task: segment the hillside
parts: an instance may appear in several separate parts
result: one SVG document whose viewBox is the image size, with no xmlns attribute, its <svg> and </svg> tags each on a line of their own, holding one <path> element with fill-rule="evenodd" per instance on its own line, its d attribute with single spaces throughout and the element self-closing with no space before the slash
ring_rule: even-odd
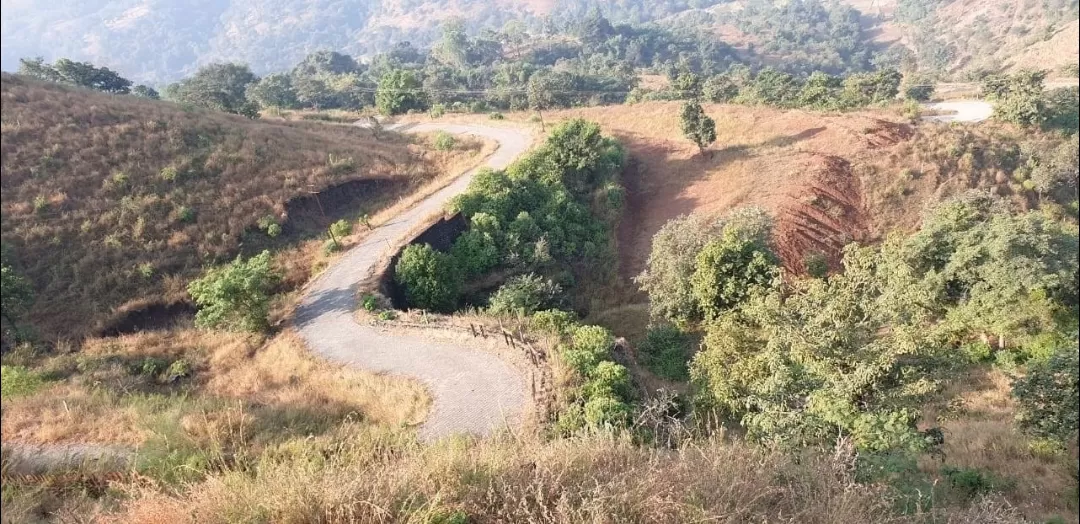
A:
<svg viewBox="0 0 1080 524">
<path fill-rule="evenodd" d="M 496 3 L 477 0 L 316 0 L 311 2 L 234 0 L 165 0 L 83 1 L 66 0 L 45 4 L 29 0 L 3 0 L 1 36 L 3 40 L 2 66 L 5 71 L 16 70 L 20 58 L 43 56 L 50 61 L 59 57 L 87 60 L 119 70 L 138 82 L 161 84 L 189 75 L 199 66 L 215 61 L 247 62 L 258 74 L 289 69 L 310 52 L 326 49 L 362 56 L 389 49 L 395 43 L 406 41 L 425 46 L 438 36 L 440 23 L 452 17 L 464 19 L 471 29 L 498 28 L 512 18 L 539 25 L 539 17 L 551 13 L 570 21 L 595 5 L 602 5 L 616 21 L 644 21 L 687 7 L 684 0 L 649 1 L 635 0 L 612 5 L 594 0 L 502 0 Z"/>
<path fill-rule="evenodd" d="M 76 337 L 100 327 L 118 312 L 155 303 L 170 303 L 184 297 L 186 282 L 207 265 L 234 257 L 242 246 L 251 251 L 271 242 L 283 243 L 325 226 L 318 212 L 321 205 L 330 215 L 351 205 L 350 212 L 375 212 L 377 207 L 433 178 L 455 153 L 425 153 L 422 142 L 388 133 L 378 141 L 365 129 L 316 123 L 259 121 L 127 96 L 113 96 L 3 75 L 2 232 L 5 257 L 31 280 L 37 297 L 28 319 L 48 338 L 59 333 Z M 260 221 L 281 223 L 285 234 L 274 240 L 255 227 Z M 322 201 L 313 203 L 310 191 L 323 191 Z"/>
</svg>

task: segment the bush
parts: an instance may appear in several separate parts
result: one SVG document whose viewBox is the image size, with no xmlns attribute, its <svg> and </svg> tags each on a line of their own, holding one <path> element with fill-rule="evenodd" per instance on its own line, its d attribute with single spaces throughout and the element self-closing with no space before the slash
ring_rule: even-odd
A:
<svg viewBox="0 0 1080 524">
<path fill-rule="evenodd" d="M 193 366 L 185 359 L 181 358 L 172 362 L 164 372 L 162 378 L 163 381 L 167 383 L 173 383 L 182 378 L 190 377 L 194 371 Z"/>
<path fill-rule="evenodd" d="M 572 331 L 570 344 L 564 347 L 562 353 L 563 360 L 582 375 L 587 377 L 594 368 L 602 361 L 608 358 L 609 353 L 614 343 L 613 337 L 609 331 L 599 326 L 579 326 Z"/>
<path fill-rule="evenodd" d="M 29 395 L 42 387 L 45 383 L 40 375 L 24 367 L 4 365 L 0 367 L 0 398 L 6 401 L 21 396 Z"/>
<path fill-rule="evenodd" d="M 160 175 L 162 179 L 168 182 L 174 182 L 178 177 L 178 172 L 176 168 L 171 166 L 167 166 L 161 170 Z"/>
<path fill-rule="evenodd" d="M 568 334 L 571 328 L 577 324 L 577 319 L 575 315 L 569 312 L 555 309 L 539 311 L 532 316 L 532 324 L 534 328 L 553 334 L 562 335 Z"/>
<path fill-rule="evenodd" d="M 370 312 L 374 312 L 378 307 L 378 301 L 375 295 L 371 294 L 365 294 L 362 298 L 362 308 L 366 311 Z"/>
<path fill-rule="evenodd" d="M 245 261 L 239 256 L 231 264 L 208 271 L 205 275 L 189 284 L 188 291 L 198 307 L 196 322 L 200 327 L 233 329 L 249 331 L 260 331 L 268 327 L 268 317 L 270 301 L 270 292 L 278 278 L 272 269 L 268 250 Z"/>
<path fill-rule="evenodd" d="M 600 395 L 588 399 L 584 405 L 584 419 L 590 427 L 598 429 L 623 426 L 627 423 L 630 413 L 630 408 L 626 403 L 611 395 Z"/>
<path fill-rule="evenodd" d="M 506 118 L 505 117 L 502 113 L 498 112 L 494 112 L 489 114 L 489 119 L 494 120 L 503 120 Z"/>
<path fill-rule="evenodd" d="M 266 234 L 271 238 L 275 238 L 280 235 L 282 231 L 282 225 L 275 223 L 269 225 L 266 229 Z"/>
<path fill-rule="evenodd" d="M 436 119 L 440 118 L 445 115 L 446 110 L 445 105 L 436 103 L 432 105 L 428 112 L 431 119 Z"/>
<path fill-rule="evenodd" d="M 558 284 L 533 273 L 513 277 L 504 284 L 490 297 L 488 310 L 493 315 L 507 315 L 528 316 L 539 310 L 550 309 L 554 307 L 562 290 Z"/>
<path fill-rule="evenodd" d="M 348 220 L 341 219 L 331 224 L 330 229 L 331 234 L 335 237 L 338 238 L 346 237 L 352 233 L 352 225 Z"/>
<path fill-rule="evenodd" d="M 177 220 L 182 223 L 190 223 L 194 222 L 196 215 L 194 209 L 186 206 L 180 206 L 176 212 Z"/>
<path fill-rule="evenodd" d="M 737 306 L 752 294 L 770 287 L 779 274 L 778 260 L 764 243 L 754 238 L 747 238 L 732 229 L 726 229 L 722 238 L 708 242 L 696 258 L 694 273 L 690 280 L 693 294 L 707 319 L 717 318 L 722 312 Z"/>
<path fill-rule="evenodd" d="M 804 260 L 804 269 L 809 276 L 813 278 L 824 278 L 828 272 L 828 261 L 826 256 L 822 253 L 818 252 L 814 252 L 807 255 Z"/>
<path fill-rule="evenodd" d="M 955 490 L 967 499 L 972 499 L 979 495 L 985 494 L 995 490 L 998 484 L 991 475 L 975 468 L 961 468 L 950 466 L 946 466 L 941 469 L 942 474 L 948 482 L 950 487 Z"/>
<path fill-rule="evenodd" d="M 641 364 L 660 377 L 670 380 L 686 380 L 688 376 L 687 362 L 689 357 L 690 341 L 689 336 L 676 326 L 668 325 L 663 325 L 649 328 L 644 339 L 640 345 L 638 352 Z"/>
<path fill-rule="evenodd" d="M 921 84 L 916 84 L 905 86 L 903 92 L 904 98 L 908 100 L 912 100 L 921 102 L 929 100 L 932 96 L 935 90 L 935 86 L 928 83 L 919 83 Z"/>
<path fill-rule="evenodd" d="M 1075 341 L 1071 347 L 1066 346 L 1061 348 L 1047 361 L 1033 363 L 1025 376 L 1014 381 L 1012 393 L 1019 403 L 1017 422 L 1022 430 L 1035 437 L 1067 441 L 1077 434 L 1080 403 L 1077 396 L 1080 389 L 1080 362 Z"/>
<path fill-rule="evenodd" d="M 631 385 L 629 373 L 626 367 L 611 361 L 602 361 L 591 370 L 585 388 L 588 397 L 603 396 L 611 396 L 624 399 L 630 395 Z"/>
<path fill-rule="evenodd" d="M 443 151 L 449 151 L 453 149 L 456 143 L 455 137 L 449 133 L 441 131 L 435 134 L 433 143 L 436 150 Z"/>
<path fill-rule="evenodd" d="M 439 311 L 452 311 L 456 305 L 461 284 L 461 277 L 453 259 L 447 254 L 437 251 L 428 244 L 412 244 L 404 250 L 395 268 L 395 281 L 404 287 L 406 298 L 410 306 L 418 308 Z"/>
</svg>

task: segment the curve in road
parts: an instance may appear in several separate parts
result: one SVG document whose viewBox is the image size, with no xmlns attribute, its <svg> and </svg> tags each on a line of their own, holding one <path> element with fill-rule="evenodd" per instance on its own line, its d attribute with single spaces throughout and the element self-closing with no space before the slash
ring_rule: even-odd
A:
<svg viewBox="0 0 1080 524">
<path fill-rule="evenodd" d="M 371 275 L 380 259 L 391 254 L 386 252 L 445 206 L 452 197 L 464 191 L 477 171 L 479 166 L 371 232 L 361 243 L 348 251 L 309 285 L 296 311 L 295 320 L 300 334 L 311 351 L 331 361 L 372 371 L 415 378 L 422 382 L 432 395 L 432 409 L 419 431 L 421 439 L 430 440 L 457 433 L 483 435 L 521 420 L 527 400 L 526 384 L 523 376 L 509 364 L 492 354 L 475 349 L 396 334 L 392 336 L 373 327 L 359 324 L 353 318 L 359 283 Z M 470 134 L 496 141 L 500 145 L 483 167 L 503 169 L 530 146 L 531 138 L 524 130 L 459 124 L 424 123 L 410 127 L 411 132 L 443 131 L 455 134 Z"/>
</svg>

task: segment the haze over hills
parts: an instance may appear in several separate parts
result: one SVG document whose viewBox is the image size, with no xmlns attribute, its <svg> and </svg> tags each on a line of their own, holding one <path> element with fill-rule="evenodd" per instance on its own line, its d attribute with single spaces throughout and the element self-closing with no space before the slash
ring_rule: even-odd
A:
<svg viewBox="0 0 1080 524">
<path fill-rule="evenodd" d="M 430 43 L 438 34 L 439 24 L 452 16 L 466 21 L 471 29 L 498 28 L 511 18 L 539 25 L 541 16 L 556 12 L 568 20 L 600 2 L 593 0 L 412 0 L 315 0 L 310 2 L 235 0 L 153 0 L 91 1 L 63 0 L 46 4 L 30 0 L 3 1 L 3 70 L 16 70 L 19 58 L 42 56 L 49 60 L 59 57 L 87 60 L 124 71 L 138 81 L 158 83 L 175 80 L 194 71 L 197 66 L 215 61 L 247 62 L 258 74 L 287 69 L 309 53 L 325 48 L 358 56 L 384 50 L 397 41 L 411 41 L 418 45 Z M 627 0 L 605 8 L 616 21 L 643 21 L 687 8 L 688 1 L 676 0 L 653 2 Z M 688 3 L 708 5 L 711 1 L 697 1 Z"/>
<path fill-rule="evenodd" d="M 622 1 L 572 0 L 318 0 L 309 1 L 191 0 L 60 1 L 44 3 L 27 0 L 4 0 L 2 24 L 2 67 L 9 72 L 18 68 L 18 59 L 39 56 L 51 60 L 61 57 L 84 60 L 119 70 L 135 81 L 161 85 L 191 74 L 198 66 L 217 61 L 247 62 L 257 74 L 286 70 L 312 52 L 326 48 L 360 57 L 388 50 L 395 43 L 406 41 L 425 47 L 438 38 L 441 24 L 451 18 L 463 20 L 471 33 L 500 28 L 513 19 L 535 30 L 571 25 L 596 6 L 614 23 L 658 23 L 677 30 L 711 27 L 720 39 L 753 54 L 768 55 L 784 42 L 783 34 L 750 22 L 739 14 L 776 6 L 763 0 L 724 2 L 709 0 Z M 1077 61 L 1077 2 L 1068 0 L 1022 4 L 1007 1 L 937 0 L 843 0 L 855 9 L 852 16 L 884 56 L 919 60 L 922 68 L 951 72 L 979 67 L 992 69 L 1026 64 L 1052 68 Z M 796 25 L 812 25 L 805 13 L 792 19 Z M 804 8 L 801 3 L 782 8 L 792 15 Z M 852 38 L 845 34 L 835 34 L 837 40 Z"/>
</svg>

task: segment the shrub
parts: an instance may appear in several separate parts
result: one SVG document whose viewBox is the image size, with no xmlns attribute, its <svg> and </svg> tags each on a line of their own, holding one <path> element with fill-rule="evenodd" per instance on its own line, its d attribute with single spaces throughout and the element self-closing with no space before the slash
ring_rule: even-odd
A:
<svg viewBox="0 0 1080 524">
<path fill-rule="evenodd" d="M 428 113 L 431 119 L 436 119 L 441 118 L 445 113 L 446 109 L 443 104 L 436 103 L 431 106 Z"/>
<path fill-rule="evenodd" d="M 378 301 L 376 296 L 372 294 L 365 294 L 362 298 L 362 308 L 366 311 L 371 312 L 375 311 L 378 307 Z"/>
<path fill-rule="evenodd" d="M 626 403 L 611 395 L 600 395 L 588 399 L 584 405 L 584 419 L 590 427 L 600 429 L 625 425 L 630 416 L 630 408 Z"/>
<path fill-rule="evenodd" d="M 803 261 L 804 269 L 809 276 L 813 278 L 824 278 L 828 272 L 828 261 L 826 256 L 822 253 L 818 252 L 807 254 Z"/>
<path fill-rule="evenodd" d="M 178 176 L 178 172 L 176 168 L 171 166 L 167 166 L 160 171 L 160 177 L 164 180 L 168 182 L 173 182 L 177 180 Z"/>
<path fill-rule="evenodd" d="M 688 376 L 687 363 L 689 356 L 689 350 L 690 340 L 688 335 L 676 326 L 668 325 L 662 325 L 649 328 L 644 339 L 640 345 L 638 353 L 642 364 L 658 376 L 670 380 L 686 380 Z"/>
<path fill-rule="evenodd" d="M 330 255 L 337 252 L 341 250 L 341 243 L 333 239 L 327 239 L 323 245 L 323 255 Z"/>
<path fill-rule="evenodd" d="M 186 206 L 180 206 L 176 212 L 177 220 L 182 223 L 189 223 L 194 222 L 196 215 L 194 209 Z"/>
<path fill-rule="evenodd" d="M 278 278 L 272 269 L 269 250 L 243 261 L 239 255 L 236 260 L 226 266 L 210 270 L 202 277 L 191 282 L 187 289 L 198 307 L 196 322 L 201 327 L 234 329 L 249 331 L 260 331 L 268 327 L 268 317 L 270 301 L 270 292 Z"/>
<path fill-rule="evenodd" d="M 341 219 L 331 224 L 330 231 L 335 237 L 339 238 L 349 236 L 352 232 L 352 225 L 348 220 Z"/>
<path fill-rule="evenodd" d="M 1017 422 L 1022 430 L 1036 438 L 1049 438 L 1066 441 L 1077 434 L 1080 403 L 1077 396 L 1080 389 L 1080 362 L 1075 342 L 1071 347 L 1063 346 L 1049 360 L 1032 363 L 1026 376 L 1014 381 L 1012 393 L 1019 403 Z"/>
<path fill-rule="evenodd" d="M 995 480 L 989 474 L 974 468 L 961 468 L 950 466 L 944 466 L 941 471 L 951 487 L 967 499 L 972 499 L 979 495 L 985 494 L 995 490 L 996 484 Z"/>
<path fill-rule="evenodd" d="M 491 295 L 489 302 L 489 313 L 496 315 L 509 315 L 528 316 L 539 310 L 552 308 L 555 304 L 561 291 L 560 285 L 533 273 L 528 273 L 510 279 Z"/>
<path fill-rule="evenodd" d="M 708 242 L 696 258 L 694 272 L 691 278 L 692 291 L 706 318 L 715 318 L 724 311 L 736 306 L 748 298 L 751 294 L 769 287 L 779 275 L 778 260 L 764 243 L 754 238 L 747 238 L 732 229 L 726 229 L 721 238 Z"/>
<path fill-rule="evenodd" d="M 502 113 L 498 112 L 493 112 L 489 114 L 489 119 L 494 120 L 503 120 L 506 118 L 505 117 Z"/>
<path fill-rule="evenodd" d="M 449 151 L 453 149 L 456 143 L 455 137 L 451 134 L 446 132 L 440 131 L 434 136 L 434 146 L 436 150 L 443 151 Z"/>
<path fill-rule="evenodd" d="M 46 383 L 40 375 L 24 367 L 4 365 L 0 367 L 0 398 L 6 401 L 20 396 L 24 396 L 33 393 L 42 387 Z"/>
<path fill-rule="evenodd" d="M 266 229 L 266 234 L 271 238 L 275 238 L 281 234 L 282 230 L 282 225 L 275 223 L 269 225 Z"/>
<path fill-rule="evenodd" d="M 137 373 L 142 376 L 151 379 L 155 379 L 166 370 L 169 365 L 169 362 L 162 358 L 156 357 L 145 357 L 140 363 L 137 370 Z"/>
<path fill-rule="evenodd" d="M 532 325 L 537 329 L 553 334 L 563 335 L 568 334 L 571 328 L 576 325 L 577 319 L 575 315 L 569 312 L 555 309 L 539 311 L 532 316 Z"/>
<path fill-rule="evenodd" d="M 607 359 L 614 342 L 611 333 L 603 327 L 597 326 L 579 326 L 572 331 L 570 345 L 563 347 L 562 356 L 565 362 L 584 376 L 588 376 L 591 370 L 597 366 L 603 360 Z"/>
<path fill-rule="evenodd" d="M 32 204 L 33 212 L 36 214 L 42 214 L 49 210 L 49 203 L 47 198 L 43 195 L 38 195 L 34 197 Z"/>
<path fill-rule="evenodd" d="M 598 396 L 610 396 L 621 398 L 629 397 L 631 384 L 627 368 L 612 361 L 601 361 L 591 370 L 585 387 L 587 396 L 591 397 Z"/>
<path fill-rule="evenodd" d="M 905 86 L 903 92 L 905 100 L 924 101 L 929 100 L 935 91 L 935 87 L 933 84 L 925 83 L 919 83 Z"/>
<path fill-rule="evenodd" d="M 151 279 L 154 273 L 154 267 L 153 263 L 149 262 L 144 263 L 140 264 L 136 267 L 136 271 L 141 277 L 145 279 Z"/>
<path fill-rule="evenodd" d="M 456 304 L 461 284 L 461 277 L 453 259 L 449 255 L 435 250 L 428 244 L 414 244 L 406 247 L 395 267 L 395 280 L 404 287 L 406 298 L 410 306 L 418 308 L 439 311 L 452 311 Z"/>
<path fill-rule="evenodd" d="M 190 377 L 194 372 L 194 367 L 185 359 L 181 358 L 172 362 L 164 372 L 162 375 L 162 380 L 167 383 L 173 383 L 182 378 Z"/>
</svg>

